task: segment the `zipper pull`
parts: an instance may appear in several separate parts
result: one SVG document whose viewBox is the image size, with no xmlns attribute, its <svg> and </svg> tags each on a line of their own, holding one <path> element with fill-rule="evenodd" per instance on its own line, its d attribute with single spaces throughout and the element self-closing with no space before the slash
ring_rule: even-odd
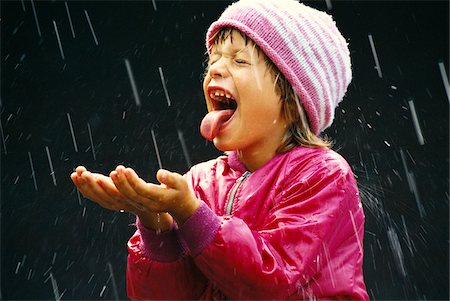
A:
<svg viewBox="0 0 450 301">
<path fill-rule="evenodd" d="M 236 182 L 232 188 L 230 195 L 230 197 L 227 203 L 226 210 L 226 214 L 229 215 L 231 214 L 232 206 L 238 189 L 242 183 L 247 177 L 251 175 L 251 172 L 247 171 L 236 181 Z"/>
</svg>

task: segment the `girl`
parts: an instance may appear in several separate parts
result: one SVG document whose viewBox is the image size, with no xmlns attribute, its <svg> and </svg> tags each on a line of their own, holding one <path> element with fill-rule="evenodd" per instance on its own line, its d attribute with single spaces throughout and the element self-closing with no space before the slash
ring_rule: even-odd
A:
<svg viewBox="0 0 450 301">
<path fill-rule="evenodd" d="M 146 183 L 132 169 L 119 166 L 107 176 L 91 173 L 80 166 L 70 177 L 83 195 L 111 210 L 125 210 L 136 214 L 137 230 L 128 242 L 127 291 L 130 299 L 317 299 L 324 300 L 349 299 L 368 300 L 362 270 L 362 249 L 364 217 L 354 176 L 345 160 L 330 149 L 330 143 L 319 138 L 319 134 L 332 123 L 335 108 L 342 99 L 351 79 L 351 67 L 347 44 L 330 16 L 292 0 L 241 0 L 228 7 L 217 21 L 210 26 L 206 39 L 209 61 L 203 85 L 208 112 L 201 124 L 201 134 L 227 155 L 196 165 L 184 176 L 161 169 L 156 175 L 160 185 Z"/>
</svg>

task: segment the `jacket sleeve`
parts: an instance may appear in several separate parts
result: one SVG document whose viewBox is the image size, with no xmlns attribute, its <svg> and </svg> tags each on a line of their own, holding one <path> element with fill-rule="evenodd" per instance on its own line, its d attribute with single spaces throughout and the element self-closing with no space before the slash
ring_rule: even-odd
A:
<svg viewBox="0 0 450 301">
<path fill-rule="evenodd" d="M 167 299 L 178 300 L 197 299 L 205 289 L 206 279 L 198 269 L 190 256 L 186 256 L 186 251 L 180 243 L 175 224 L 171 230 L 160 233 L 147 229 L 137 220 L 136 224 L 138 229 L 128 242 L 128 251 L 129 251 L 126 275 L 127 283 L 127 293 L 129 298 L 133 300 L 160 300 Z"/>
<path fill-rule="evenodd" d="M 205 235 L 202 223 L 190 219 L 179 228 L 181 240 L 185 242 L 198 267 L 209 280 L 215 282 L 224 294 L 232 299 L 286 299 L 301 294 L 300 291 L 314 280 L 323 263 L 317 260 L 319 254 L 322 250 L 324 241 L 330 240 L 336 228 L 337 221 L 344 216 L 343 204 L 348 196 L 353 194 L 357 195 L 356 184 L 349 168 L 324 166 L 320 168 L 312 168 L 309 173 L 302 170 L 300 175 L 290 169 L 285 185 L 276 193 L 279 197 L 266 219 L 264 226 L 260 229 L 251 229 L 242 219 L 235 217 L 218 217 L 210 210 L 203 214 L 203 218 L 216 221 L 219 225 L 215 231 L 213 226 L 209 235 Z M 203 237 L 211 237 L 215 237 L 211 242 L 199 243 Z M 352 233 L 341 233 L 340 240 L 346 239 L 345 235 L 356 235 Z M 350 222 L 347 211 L 345 222 L 347 229 Z M 202 210 L 209 210 L 204 205 Z"/>
</svg>

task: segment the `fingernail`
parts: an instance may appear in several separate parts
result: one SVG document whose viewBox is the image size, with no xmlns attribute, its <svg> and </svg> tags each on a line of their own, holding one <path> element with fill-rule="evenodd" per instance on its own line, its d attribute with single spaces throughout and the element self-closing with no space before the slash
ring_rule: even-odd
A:
<svg viewBox="0 0 450 301">
<path fill-rule="evenodd" d="M 167 172 L 162 170 L 160 172 L 160 176 L 162 180 L 166 180 L 167 176 Z"/>
</svg>

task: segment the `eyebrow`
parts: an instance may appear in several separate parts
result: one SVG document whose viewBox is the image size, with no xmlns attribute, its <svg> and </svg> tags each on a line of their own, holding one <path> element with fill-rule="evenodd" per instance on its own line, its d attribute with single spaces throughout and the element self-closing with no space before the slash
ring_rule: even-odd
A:
<svg viewBox="0 0 450 301">
<path fill-rule="evenodd" d="M 213 48 L 210 55 L 218 54 L 222 54 L 224 53 L 233 56 L 237 55 L 237 54 L 245 52 L 245 53 L 250 55 L 249 47 L 247 46 L 244 47 L 240 49 L 234 47 L 229 51 L 223 51 L 222 49 L 218 49 L 218 47 L 213 47 Z"/>
</svg>

